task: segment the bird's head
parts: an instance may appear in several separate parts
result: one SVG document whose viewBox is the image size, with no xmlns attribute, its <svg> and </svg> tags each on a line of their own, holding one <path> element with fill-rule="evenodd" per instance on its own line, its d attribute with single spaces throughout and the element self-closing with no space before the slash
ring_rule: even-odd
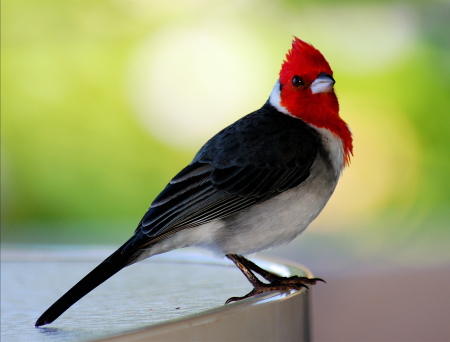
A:
<svg viewBox="0 0 450 342">
<path fill-rule="evenodd" d="M 323 55 L 315 48 L 311 45 L 295 37 L 294 38 L 291 49 L 287 54 L 279 75 L 279 79 L 272 92 L 269 101 L 274 106 L 280 111 L 284 113 L 301 119 L 310 124 L 320 128 L 328 129 L 341 139 L 344 147 L 345 157 L 345 162 L 348 163 L 350 154 L 352 153 L 352 140 L 351 133 L 346 124 L 339 116 L 339 104 L 334 89 L 335 81 L 333 77 L 333 72 Z"/>
</svg>

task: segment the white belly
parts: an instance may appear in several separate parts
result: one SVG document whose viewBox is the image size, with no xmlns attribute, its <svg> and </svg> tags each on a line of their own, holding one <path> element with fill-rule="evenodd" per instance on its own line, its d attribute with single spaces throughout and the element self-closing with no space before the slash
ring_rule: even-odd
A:
<svg viewBox="0 0 450 342">
<path fill-rule="evenodd" d="M 317 216 L 323 209 L 333 192 L 337 183 L 338 178 L 332 168 L 327 166 L 323 159 L 318 158 L 313 165 L 310 177 L 303 183 L 273 198 L 236 215 L 229 219 L 225 219 L 226 227 L 220 231 L 219 246 L 224 253 L 243 254 L 256 252 L 288 243 L 302 232 Z"/>
</svg>

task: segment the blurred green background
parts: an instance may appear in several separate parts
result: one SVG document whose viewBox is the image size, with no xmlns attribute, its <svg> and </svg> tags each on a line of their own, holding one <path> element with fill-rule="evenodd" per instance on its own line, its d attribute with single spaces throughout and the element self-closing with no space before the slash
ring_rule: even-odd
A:
<svg viewBox="0 0 450 342">
<path fill-rule="evenodd" d="M 152 200 L 176 172 L 189 162 L 198 148 L 221 128 L 262 105 L 267 99 L 294 35 L 313 44 L 324 54 L 334 70 L 342 116 L 353 130 L 355 150 L 351 166 L 346 170 L 333 198 L 320 217 L 308 230 L 306 240 L 319 241 L 324 251 L 330 246 L 358 258 L 386 257 L 397 262 L 416 263 L 449 262 L 450 220 L 450 41 L 448 37 L 450 10 L 449 1 L 392 2 L 388 1 L 165 1 L 124 0 L 106 1 L 3 0 L 1 16 L 1 230 L 3 243 L 69 243 L 120 244 L 129 237 Z"/>
</svg>

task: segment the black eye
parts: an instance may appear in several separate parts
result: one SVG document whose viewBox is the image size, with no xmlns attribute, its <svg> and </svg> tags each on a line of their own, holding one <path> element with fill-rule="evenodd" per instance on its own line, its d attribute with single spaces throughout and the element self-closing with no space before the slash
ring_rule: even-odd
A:
<svg viewBox="0 0 450 342">
<path fill-rule="evenodd" d="M 292 85 L 296 87 L 302 86 L 304 84 L 302 78 L 297 75 L 295 75 L 292 79 Z"/>
</svg>

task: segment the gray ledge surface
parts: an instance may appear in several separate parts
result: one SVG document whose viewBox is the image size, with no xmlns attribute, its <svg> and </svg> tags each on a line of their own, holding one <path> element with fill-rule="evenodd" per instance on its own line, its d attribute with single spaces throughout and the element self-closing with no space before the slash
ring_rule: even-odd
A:
<svg viewBox="0 0 450 342">
<path fill-rule="evenodd" d="M 246 295 L 251 289 L 251 285 L 236 267 L 230 262 L 187 249 L 153 257 L 124 269 L 80 300 L 53 323 L 39 328 L 33 327 L 37 317 L 72 286 L 112 252 L 115 248 L 74 246 L 52 247 L 23 246 L 19 247 L 2 247 L 1 266 L 1 342 L 17 341 L 60 342 L 91 341 L 95 340 L 112 342 L 131 341 L 301 341 L 310 339 L 310 332 L 308 291 L 271 292 L 225 306 L 224 302 L 230 297 Z M 307 270 L 298 265 L 258 258 L 253 260 L 264 268 L 284 276 L 294 274 L 311 276 Z"/>
</svg>

